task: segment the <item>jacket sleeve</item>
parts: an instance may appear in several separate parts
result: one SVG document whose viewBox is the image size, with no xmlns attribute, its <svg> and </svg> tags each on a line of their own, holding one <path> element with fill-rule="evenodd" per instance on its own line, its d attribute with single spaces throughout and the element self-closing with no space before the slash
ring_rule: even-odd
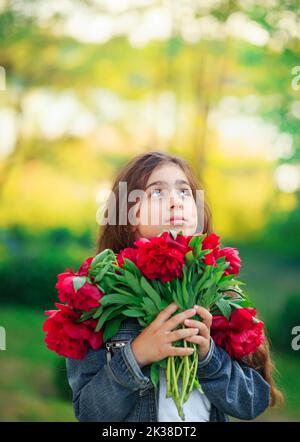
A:
<svg viewBox="0 0 300 442">
<path fill-rule="evenodd" d="M 225 350 L 216 344 L 211 336 L 210 341 L 211 342 L 209 351 L 204 360 L 199 361 L 197 373 L 198 379 L 205 394 L 210 401 L 220 410 L 224 413 L 242 420 L 251 420 L 258 416 L 268 407 L 270 400 L 270 385 L 257 370 L 249 366 L 243 362 L 239 362 L 231 358 Z"/>
<path fill-rule="evenodd" d="M 73 392 L 73 402 L 75 417 L 80 421 L 91 421 L 122 422 L 135 406 L 139 396 L 137 392 L 139 390 L 148 388 L 151 382 L 150 378 L 144 375 L 143 370 L 138 364 L 132 351 L 131 344 L 133 337 L 126 344 L 115 352 L 108 363 L 106 359 L 106 349 L 101 348 L 98 350 L 89 349 L 84 359 L 78 360 L 70 358 L 66 358 L 66 365 L 68 382 Z"/>
</svg>

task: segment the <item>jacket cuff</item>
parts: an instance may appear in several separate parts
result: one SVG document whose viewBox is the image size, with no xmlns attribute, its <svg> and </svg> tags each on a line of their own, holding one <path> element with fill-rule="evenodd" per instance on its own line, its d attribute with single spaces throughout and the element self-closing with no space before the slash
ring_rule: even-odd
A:
<svg viewBox="0 0 300 442">
<path fill-rule="evenodd" d="M 131 338 L 118 352 L 117 351 L 107 364 L 109 370 L 116 381 L 128 389 L 133 391 L 143 389 L 148 386 L 152 383 L 150 378 L 144 375 L 138 363 L 132 350 L 131 343 L 134 338 Z"/>
<path fill-rule="evenodd" d="M 204 359 L 199 359 L 198 365 L 198 369 L 199 368 L 203 367 L 209 363 L 212 357 L 213 353 L 215 349 L 215 344 L 213 339 L 210 335 L 210 347 L 208 352 Z"/>
<path fill-rule="evenodd" d="M 218 373 L 222 366 L 223 361 L 223 357 L 221 349 L 216 345 L 212 337 L 210 337 L 211 343 L 210 349 L 208 354 L 204 361 L 199 362 L 198 366 L 197 371 L 198 378 L 211 378 L 217 373 Z"/>
</svg>

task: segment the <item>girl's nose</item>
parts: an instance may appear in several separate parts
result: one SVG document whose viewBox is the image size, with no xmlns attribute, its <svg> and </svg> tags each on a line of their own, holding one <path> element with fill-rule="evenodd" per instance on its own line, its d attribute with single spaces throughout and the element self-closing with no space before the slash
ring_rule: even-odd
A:
<svg viewBox="0 0 300 442">
<path fill-rule="evenodd" d="M 177 190 L 175 190 L 170 192 L 170 207 L 178 206 L 179 207 L 183 207 L 183 201 L 181 197 L 179 195 L 179 191 Z"/>
</svg>

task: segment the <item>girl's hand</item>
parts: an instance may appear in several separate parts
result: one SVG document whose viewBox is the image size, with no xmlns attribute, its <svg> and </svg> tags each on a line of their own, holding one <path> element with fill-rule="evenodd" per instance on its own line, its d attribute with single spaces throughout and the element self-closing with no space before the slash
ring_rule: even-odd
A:
<svg viewBox="0 0 300 442">
<path fill-rule="evenodd" d="M 173 302 L 160 312 L 157 316 L 131 343 L 132 350 L 140 367 L 165 358 L 171 356 L 182 356 L 191 355 L 194 349 L 190 348 L 174 346 L 172 344 L 174 341 L 181 340 L 198 332 L 198 328 L 196 329 L 192 327 L 176 328 L 186 320 L 184 319 L 194 317 L 196 313 L 195 307 L 177 314 L 171 317 L 171 316 L 178 308 L 177 304 Z"/>
<path fill-rule="evenodd" d="M 199 333 L 197 335 L 184 338 L 185 340 L 199 345 L 198 352 L 199 356 L 199 360 L 203 360 L 208 353 L 210 346 L 210 329 L 212 322 L 212 315 L 208 310 L 203 307 L 195 305 L 196 312 L 203 320 L 203 322 L 195 320 L 189 319 L 184 319 L 184 325 L 188 327 L 197 328 L 199 329 Z"/>
</svg>

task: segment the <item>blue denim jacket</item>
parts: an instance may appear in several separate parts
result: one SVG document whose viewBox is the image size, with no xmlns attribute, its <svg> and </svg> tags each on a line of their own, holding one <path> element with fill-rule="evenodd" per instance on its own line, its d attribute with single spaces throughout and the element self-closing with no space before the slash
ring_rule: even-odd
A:
<svg viewBox="0 0 300 442">
<path fill-rule="evenodd" d="M 73 393 L 73 403 L 75 416 L 79 421 L 114 422 L 158 422 L 158 393 L 155 389 L 150 378 L 150 365 L 139 367 L 131 347 L 131 342 L 141 332 L 141 327 L 136 318 L 129 318 L 123 321 L 117 333 L 108 342 L 124 341 L 122 346 L 114 351 L 112 355 L 103 347 L 95 351 L 90 348 L 84 359 L 78 360 L 66 358 L 67 378 Z M 258 416 L 268 407 L 270 399 L 270 386 L 256 369 L 250 367 L 245 363 L 231 359 L 227 352 L 217 345 L 211 337 L 209 351 L 206 357 L 199 362 L 197 375 L 203 390 L 211 404 L 210 421 L 219 421 L 228 422 L 230 416 L 243 420 L 251 420 Z"/>
</svg>

